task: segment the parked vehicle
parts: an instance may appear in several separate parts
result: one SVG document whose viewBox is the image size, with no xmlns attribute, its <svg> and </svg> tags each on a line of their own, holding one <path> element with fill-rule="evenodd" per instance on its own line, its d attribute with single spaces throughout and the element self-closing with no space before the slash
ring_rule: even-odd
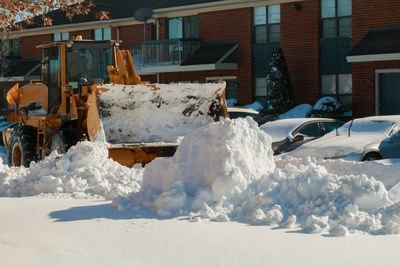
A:
<svg viewBox="0 0 400 267">
<path fill-rule="evenodd" d="M 290 153 L 290 155 L 297 157 L 302 157 L 309 156 L 324 159 L 341 159 L 361 161 L 370 160 L 375 160 L 385 158 L 400 158 L 400 116 L 373 116 L 365 118 L 357 119 L 348 122 L 339 129 L 337 133 L 330 133 L 319 139 L 306 144 Z"/>
<path fill-rule="evenodd" d="M 234 106 L 236 107 L 227 107 L 229 118 L 233 119 L 240 118 L 244 118 L 248 116 L 249 116 L 255 120 L 257 122 L 259 121 L 260 117 L 260 116 L 259 112 L 250 108 L 238 107 Z"/>
<path fill-rule="evenodd" d="M 275 155 L 291 151 L 303 144 L 312 141 L 321 137 L 328 133 L 341 127 L 344 123 L 338 120 L 325 118 L 298 118 L 294 119 L 285 119 L 264 123 L 260 128 L 272 137 L 272 148 Z"/>
</svg>

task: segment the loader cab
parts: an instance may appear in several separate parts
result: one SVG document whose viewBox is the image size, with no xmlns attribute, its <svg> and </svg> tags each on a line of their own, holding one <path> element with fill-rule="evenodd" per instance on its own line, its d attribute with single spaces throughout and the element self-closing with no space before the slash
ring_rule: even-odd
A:
<svg viewBox="0 0 400 267">
<path fill-rule="evenodd" d="M 72 45 L 67 45 L 66 52 L 66 82 L 72 86 L 74 90 L 74 93 L 79 93 L 81 86 L 102 83 L 107 76 L 107 66 L 112 64 L 112 48 L 109 41 L 74 41 Z"/>
<path fill-rule="evenodd" d="M 102 83 L 107 76 L 107 65 L 113 65 L 115 60 L 113 60 L 117 42 L 113 41 L 86 41 L 49 42 L 38 46 L 42 51 L 41 81 L 48 86 L 48 112 L 56 113 L 60 106 L 67 114 L 69 110 L 68 96 L 62 93 L 70 91 L 69 87 L 73 89 L 73 93 L 77 94 L 81 92 L 81 87 L 97 83 Z"/>
</svg>

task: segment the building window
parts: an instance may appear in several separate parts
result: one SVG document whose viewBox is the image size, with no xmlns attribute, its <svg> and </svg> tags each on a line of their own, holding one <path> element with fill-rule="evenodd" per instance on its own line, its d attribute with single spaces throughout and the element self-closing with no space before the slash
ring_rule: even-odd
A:
<svg viewBox="0 0 400 267">
<path fill-rule="evenodd" d="M 53 41 L 65 41 L 69 40 L 69 32 L 63 32 L 61 33 L 54 33 L 53 36 Z"/>
<path fill-rule="evenodd" d="M 169 39 L 190 38 L 198 38 L 198 17 L 196 16 L 191 16 L 187 17 L 182 17 L 169 19 L 168 24 L 169 28 Z"/>
<path fill-rule="evenodd" d="M 333 74 L 331 75 L 322 75 L 322 96 L 332 96 L 339 100 L 344 106 L 345 112 L 352 111 L 352 74 Z"/>
<path fill-rule="evenodd" d="M 95 29 L 94 32 L 94 40 L 111 40 L 111 29 L 110 27 L 108 28 L 103 28 Z"/>
<path fill-rule="evenodd" d="M 264 78 L 256 78 L 256 82 L 255 97 L 263 97 L 267 96 L 267 86 L 266 77 L 262 77 Z"/>
<path fill-rule="evenodd" d="M 253 24 L 254 22 L 255 43 L 275 43 L 280 42 L 280 4 L 276 5 L 256 7 L 253 10 L 254 14 L 254 19 Z"/>
<path fill-rule="evenodd" d="M 9 39 L 11 40 L 2 41 L 2 55 L 6 56 L 7 57 L 19 57 L 20 55 L 20 44 L 19 39 Z"/>
<path fill-rule="evenodd" d="M 322 38 L 351 37 L 352 33 L 352 0 L 321 0 Z"/>
</svg>

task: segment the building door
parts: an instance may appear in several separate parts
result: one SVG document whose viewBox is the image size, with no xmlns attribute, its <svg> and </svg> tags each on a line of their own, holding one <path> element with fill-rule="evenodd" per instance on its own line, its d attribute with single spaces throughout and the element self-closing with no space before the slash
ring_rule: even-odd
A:
<svg viewBox="0 0 400 267">
<path fill-rule="evenodd" d="M 381 73 L 379 76 L 379 115 L 400 115 L 400 73 Z"/>
</svg>

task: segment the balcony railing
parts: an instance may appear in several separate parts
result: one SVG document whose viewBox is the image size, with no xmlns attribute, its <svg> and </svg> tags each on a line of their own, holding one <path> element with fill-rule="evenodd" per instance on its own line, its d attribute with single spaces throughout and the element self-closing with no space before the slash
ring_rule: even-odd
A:
<svg viewBox="0 0 400 267">
<path fill-rule="evenodd" d="M 159 40 L 145 41 L 140 45 L 136 45 L 131 47 L 131 52 L 134 62 L 136 68 L 140 69 L 143 67 L 156 66 L 160 66 L 179 65 L 197 50 L 200 46 L 200 39 L 170 39 L 168 40 Z"/>
</svg>

